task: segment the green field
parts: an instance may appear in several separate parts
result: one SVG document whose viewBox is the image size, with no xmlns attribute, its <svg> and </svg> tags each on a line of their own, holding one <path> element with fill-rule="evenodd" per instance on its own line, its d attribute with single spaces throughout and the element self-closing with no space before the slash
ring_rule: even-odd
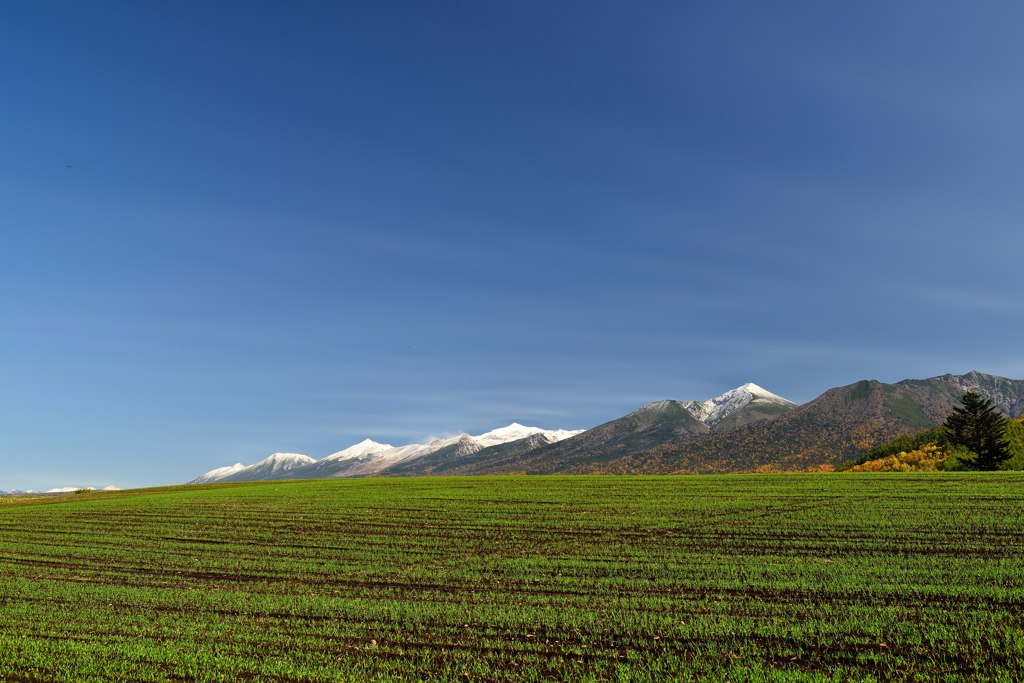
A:
<svg viewBox="0 0 1024 683">
<path fill-rule="evenodd" d="M 522 477 L 341 480 L 170 488 L 0 502 L 0 679 L 6 681 L 161 680 L 287 681 L 398 680 L 508 681 L 550 680 L 1018 680 L 1024 670 L 1024 473 L 834 474 L 643 477 Z"/>
</svg>

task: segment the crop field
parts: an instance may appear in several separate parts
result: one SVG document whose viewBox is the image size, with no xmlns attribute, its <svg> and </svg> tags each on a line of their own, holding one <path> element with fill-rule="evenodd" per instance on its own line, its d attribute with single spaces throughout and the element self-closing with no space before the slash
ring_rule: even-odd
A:
<svg viewBox="0 0 1024 683">
<path fill-rule="evenodd" d="M 638 477 L 514 477 L 345 480 L 182 487 L 0 502 L 0 681 L 202 681 L 861 680 L 1019 680 L 1024 673 L 1024 473 L 939 473 Z"/>
</svg>

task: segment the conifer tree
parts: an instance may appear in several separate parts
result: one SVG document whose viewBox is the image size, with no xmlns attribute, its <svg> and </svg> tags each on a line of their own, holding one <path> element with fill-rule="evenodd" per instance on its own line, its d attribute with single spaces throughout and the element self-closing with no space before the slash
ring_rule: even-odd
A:
<svg viewBox="0 0 1024 683">
<path fill-rule="evenodd" d="M 1006 434 L 1007 419 L 999 412 L 991 401 L 975 391 L 967 391 L 962 398 L 962 405 L 954 409 L 944 422 L 944 430 L 949 443 L 954 446 L 962 446 L 971 452 L 971 457 L 956 456 L 964 465 L 971 469 L 992 471 L 999 469 L 1002 464 L 1011 457 Z"/>
</svg>

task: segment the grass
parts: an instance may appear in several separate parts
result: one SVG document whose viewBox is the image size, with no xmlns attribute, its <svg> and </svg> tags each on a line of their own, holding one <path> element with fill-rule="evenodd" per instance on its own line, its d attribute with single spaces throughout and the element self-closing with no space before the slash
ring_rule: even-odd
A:
<svg viewBox="0 0 1024 683">
<path fill-rule="evenodd" d="M 184 487 L 10 501 L 0 507 L 0 681 L 284 681 L 443 680 L 456 681 L 605 680 L 1014 680 L 1024 668 L 1024 473 L 940 473 L 924 475 L 795 475 L 671 477 L 519 477 L 345 480 Z"/>
<path fill-rule="evenodd" d="M 906 424 L 923 428 L 931 426 L 933 422 L 924 412 L 921 406 L 909 396 L 898 398 L 886 397 L 885 404 L 891 416 L 902 421 Z"/>
</svg>

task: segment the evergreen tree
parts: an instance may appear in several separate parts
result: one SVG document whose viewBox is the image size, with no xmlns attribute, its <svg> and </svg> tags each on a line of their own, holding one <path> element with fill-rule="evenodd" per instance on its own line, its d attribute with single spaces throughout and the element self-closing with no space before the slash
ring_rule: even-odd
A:
<svg viewBox="0 0 1024 683">
<path fill-rule="evenodd" d="M 964 465 L 971 469 L 992 471 L 999 469 L 1002 464 L 1011 457 L 1006 436 L 1006 427 L 1007 419 L 999 412 L 991 401 L 977 392 L 969 391 L 962 396 L 962 406 L 956 408 L 947 418 L 943 426 L 947 439 L 951 445 L 964 447 L 971 452 L 972 457 L 956 456 Z"/>
</svg>

